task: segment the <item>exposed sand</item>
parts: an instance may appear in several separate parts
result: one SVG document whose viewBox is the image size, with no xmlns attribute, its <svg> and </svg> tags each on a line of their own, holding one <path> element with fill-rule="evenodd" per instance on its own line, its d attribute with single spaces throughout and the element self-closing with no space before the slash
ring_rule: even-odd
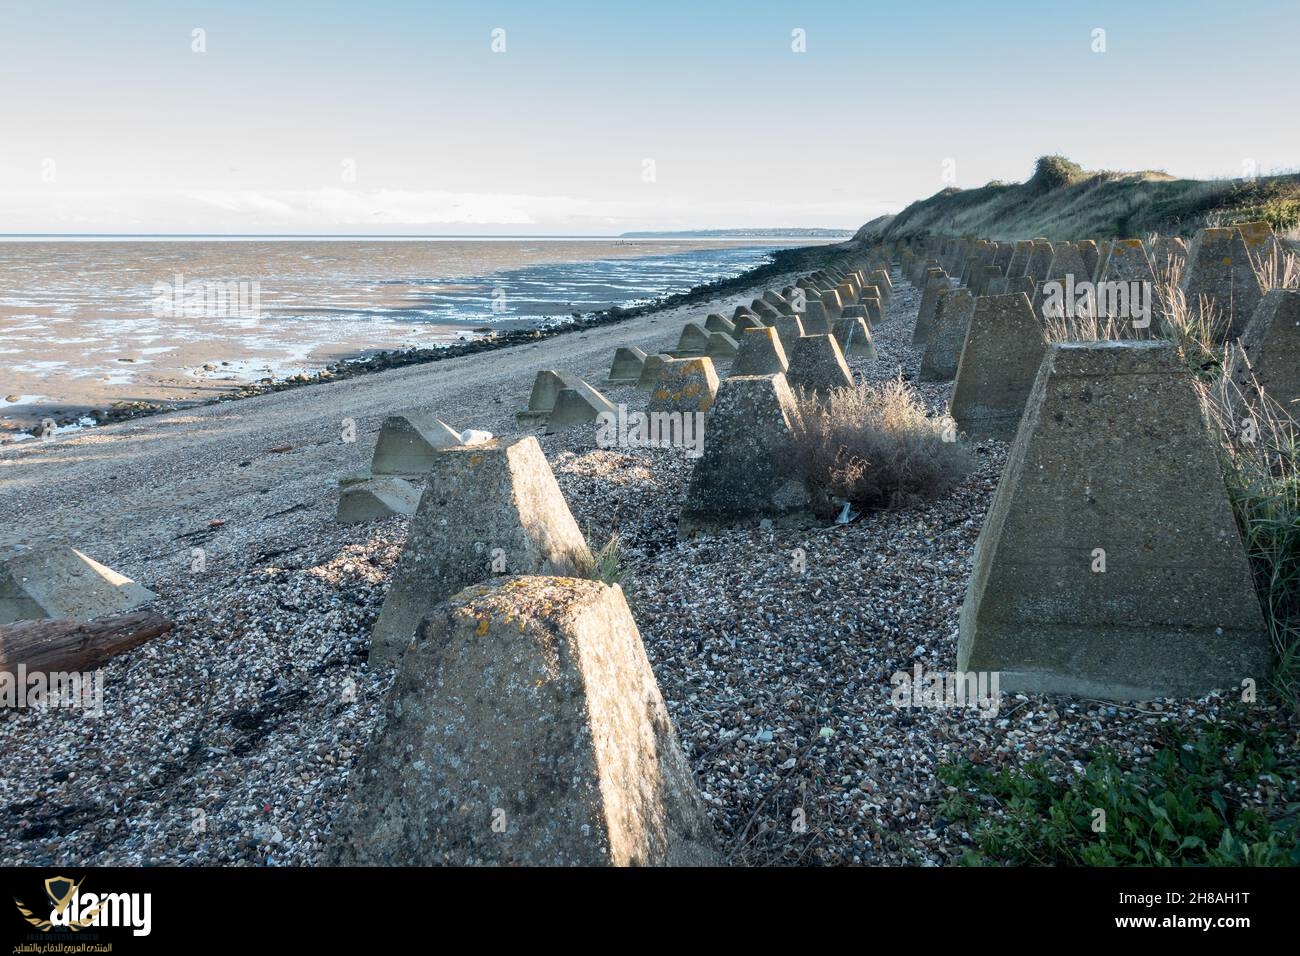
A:
<svg viewBox="0 0 1300 956">
<path fill-rule="evenodd" d="M 535 372 L 546 367 L 574 371 L 600 389 L 617 346 L 635 344 L 650 352 L 674 347 L 685 320 L 747 303 L 764 288 L 793 282 L 793 274 L 748 292 L 510 348 L 134 420 L 5 446 L 0 451 L 0 512 L 12 517 L 0 529 L 0 546 L 64 540 L 123 573 L 148 581 L 188 574 L 189 543 L 182 535 L 205 527 L 209 520 L 225 520 L 221 536 L 208 547 L 235 550 L 292 533 L 310 510 L 313 522 L 333 520 L 339 476 L 367 467 L 384 416 L 411 406 L 429 407 L 455 427 L 486 429 L 502 437 L 519 433 L 513 415 L 525 407 Z M 340 437 L 345 419 L 355 420 L 357 441 L 345 444 Z M 293 450 L 279 453 L 270 450 L 287 445 Z"/>
<path fill-rule="evenodd" d="M 612 289 L 592 280 L 600 262 L 773 245 L 774 241 L 737 239 L 717 242 L 620 240 L 116 242 L 0 242 L 0 438 L 46 419 L 73 421 L 118 402 L 187 403 L 215 398 L 246 384 L 318 371 L 333 362 L 383 349 L 434 346 L 472 335 L 472 328 L 487 325 L 501 329 L 535 323 L 537 315 L 583 312 L 617 303 L 667 278 L 654 268 L 630 265 Z M 213 301 L 204 314 L 184 314 L 186 282 L 245 284 L 247 307 L 257 282 L 257 317 L 238 313 L 231 303 Z M 155 283 L 175 289 L 179 275 L 181 292 L 173 298 L 183 314 L 159 316 Z M 485 298 L 500 281 L 508 313 L 494 316 Z M 456 320 L 438 318 L 455 292 L 466 300 Z"/>
</svg>

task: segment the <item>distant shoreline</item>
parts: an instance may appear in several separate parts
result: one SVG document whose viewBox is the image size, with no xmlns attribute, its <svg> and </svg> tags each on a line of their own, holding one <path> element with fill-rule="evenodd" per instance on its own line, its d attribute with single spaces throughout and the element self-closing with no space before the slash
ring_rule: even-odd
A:
<svg viewBox="0 0 1300 956">
<path fill-rule="evenodd" d="M 608 308 L 577 315 L 570 321 L 547 326 L 507 330 L 453 344 L 377 351 L 368 349 L 344 357 L 313 372 L 280 377 L 273 381 L 232 384 L 227 390 L 211 398 L 168 401 L 130 400 L 107 406 L 83 407 L 76 414 L 53 419 L 61 430 L 68 427 L 92 427 L 189 408 L 212 405 L 365 374 L 531 344 L 560 335 L 624 321 L 660 311 L 685 307 L 724 295 L 728 295 L 793 272 L 809 272 L 834 255 L 842 248 L 842 243 L 807 242 L 771 251 L 769 262 L 744 271 L 732 277 L 695 286 L 684 292 L 658 297 L 640 305 Z M 29 418 L 23 431 L 36 435 L 40 418 Z M 15 444 L 11 440 L 0 445 L 3 449 Z"/>
</svg>

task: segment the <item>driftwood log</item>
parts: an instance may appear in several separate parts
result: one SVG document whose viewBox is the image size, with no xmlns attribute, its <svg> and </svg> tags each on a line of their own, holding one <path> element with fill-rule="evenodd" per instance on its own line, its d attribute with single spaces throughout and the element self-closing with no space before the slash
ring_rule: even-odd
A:
<svg viewBox="0 0 1300 956">
<path fill-rule="evenodd" d="M 112 656 L 135 647 L 171 630 L 174 624 L 158 612 L 145 611 L 135 613 L 102 617 L 88 622 L 60 619 L 24 621 L 0 626 L 0 670 L 15 672 L 21 663 L 28 671 L 79 671 L 94 670 Z"/>
</svg>

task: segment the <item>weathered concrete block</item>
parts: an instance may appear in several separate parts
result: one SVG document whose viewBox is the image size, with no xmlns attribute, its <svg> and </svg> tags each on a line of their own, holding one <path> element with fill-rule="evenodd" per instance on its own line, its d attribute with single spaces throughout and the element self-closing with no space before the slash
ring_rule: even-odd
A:
<svg viewBox="0 0 1300 956">
<path fill-rule="evenodd" d="M 1032 242 L 1028 261 L 1027 261 L 1025 274 L 1031 276 L 1037 282 L 1046 281 L 1054 253 L 1054 249 L 1051 243 L 1045 239 L 1034 239 Z"/>
<path fill-rule="evenodd" d="M 762 296 L 762 300 L 779 313 L 785 315 L 791 315 L 795 314 L 794 310 L 788 300 L 782 295 L 774 290 L 766 290 Z"/>
<path fill-rule="evenodd" d="M 1256 271 L 1262 276 L 1271 275 L 1275 278 L 1280 278 L 1283 259 L 1285 252 L 1268 221 L 1253 221 L 1235 224 L 1234 228 L 1239 232 Z"/>
<path fill-rule="evenodd" d="M 801 317 L 802 326 L 805 334 L 827 334 L 830 330 L 830 324 L 825 307 L 819 298 L 807 298 L 805 311 Z"/>
<path fill-rule="evenodd" d="M 734 358 L 738 352 L 738 344 L 734 338 L 725 332 L 718 331 L 710 334 L 709 342 L 705 355 L 712 359 L 727 359 Z"/>
<path fill-rule="evenodd" d="M 154 600 L 156 595 L 131 579 L 93 560 L 83 553 L 70 547 L 48 545 L 20 551 L 8 550 L 0 553 L 0 625 L 22 621 L 44 619 L 70 619 L 84 622 L 100 617 L 122 613 Z"/>
<path fill-rule="evenodd" d="M 783 314 L 767 302 L 756 299 L 753 302 L 751 307 L 757 317 L 766 325 L 771 325 Z"/>
<path fill-rule="evenodd" d="M 329 862 L 338 865 L 680 866 L 717 864 L 714 837 L 621 589 L 588 579 L 523 576 L 467 588 L 440 605 L 428 595 L 420 610 L 421 623 L 387 699 L 385 728 L 372 739 L 353 775 L 349 797 L 335 827 Z"/>
<path fill-rule="evenodd" d="M 845 304 L 841 299 L 838 292 L 833 289 L 822 294 L 821 300 L 828 319 L 832 322 L 840 317 Z"/>
<path fill-rule="evenodd" d="M 1060 242 L 1052 245 L 1053 253 L 1045 281 L 1065 282 L 1068 277 L 1073 277 L 1074 283 L 1082 283 L 1090 280 L 1092 273 L 1086 266 L 1076 245 L 1068 242 Z"/>
<path fill-rule="evenodd" d="M 637 384 L 637 389 L 649 391 L 653 389 L 663 365 L 671 356 L 664 353 L 659 353 L 647 357 Z"/>
<path fill-rule="evenodd" d="M 848 357 L 877 358 L 871 331 L 865 320 L 860 317 L 854 318 L 844 317 L 834 323 L 833 334 L 843 354 Z"/>
<path fill-rule="evenodd" d="M 762 321 L 752 314 L 745 314 L 737 317 L 733 322 L 734 328 L 733 337 L 738 339 L 746 331 L 753 328 L 761 328 L 766 327 Z"/>
<path fill-rule="evenodd" d="M 881 292 L 883 300 L 886 304 L 891 300 L 894 289 L 891 278 L 887 270 L 883 269 L 876 269 L 870 273 L 870 281 L 879 288 Z"/>
<path fill-rule="evenodd" d="M 922 346 L 928 340 L 933 327 L 939 292 L 953 288 L 949 280 L 944 274 L 928 278 L 921 295 L 916 323 L 913 330 L 912 346 Z"/>
<path fill-rule="evenodd" d="M 748 306 L 742 304 L 735 307 L 732 318 L 734 323 L 743 316 L 747 316 L 751 318 L 756 318 L 756 313 Z"/>
<path fill-rule="evenodd" d="M 521 427 L 534 427 L 544 425 L 550 414 L 560 391 L 565 388 L 573 387 L 581 380 L 571 373 L 552 370 L 542 370 L 537 373 L 526 410 L 517 414 L 516 418 Z"/>
<path fill-rule="evenodd" d="M 1200 695 L 1216 689 L 1238 688 L 1246 677 L 1263 684 L 1270 666 L 1269 639 L 1218 462 L 1189 373 L 1167 342 L 1056 343 L 1046 354 L 976 548 L 973 573 L 961 615 L 957 669 L 1000 672 L 1000 690 L 1076 694 L 1114 699 Z"/>
<path fill-rule="evenodd" d="M 875 286 L 864 287 L 863 293 L 858 303 L 866 310 L 869 324 L 873 326 L 877 325 L 884 321 L 885 316 L 883 303 Z"/>
<path fill-rule="evenodd" d="M 774 322 L 774 327 L 786 352 L 787 356 L 791 354 L 795 343 L 805 332 L 801 319 L 797 316 L 783 316 Z"/>
<path fill-rule="evenodd" d="M 550 434 L 580 425 L 595 422 L 602 412 L 617 412 L 616 406 L 597 390 L 586 382 L 578 381 L 573 387 L 562 389 L 557 397 L 555 405 L 547 421 L 546 432 Z"/>
<path fill-rule="evenodd" d="M 1008 284 L 1008 280 L 1004 277 L 990 277 L 987 282 L 984 295 L 989 296 L 1002 295 L 1007 294 Z"/>
<path fill-rule="evenodd" d="M 718 380 L 712 360 L 707 357 L 671 359 L 665 361 L 650 397 L 648 412 L 705 412 L 712 405 L 718 389 Z"/>
<path fill-rule="evenodd" d="M 775 328 L 763 328 L 747 330 L 741 337 L 738 355 L 731 367 L 731 377 L 777 374 L 784 374 L 788 367 L 788 358 Z"/>
<path fill-rule="evenodd" d="M 1006 270 L 1008 280 L 1025 276 L 1032 250 L 1032 243 L 1026 239 L 1015 243 L 1012 256 Z"/>
<path fill-rule="evenodd" d="M 429 466 L 433 459 L 442 449 L 461 444 L 460 433 L 427 411 L 417 409 L 390 416 L 383 422 L 373 455 L 371 471 L 375 475 L 420 476 Z M 540 376 L 556 373 L 541 372 Z"/>
<path fill-rule="evenodd" d="M 366 522 L 401 515 L 415 514 L 421 494 L 415 486 L 405 479 L 393 476 L 379 476 L 364 481 L 341 484 L 336 519 L 341 524 Z"/>
<path fill-rule="evenodd" d="M 507 445 L 498 441 L 444 450 L 434 462 L 373 633 L 370 655 L 371 667 L 399 658 L 415 634 L 416 625 L 429 608 L 465 587 L 499 574 L 531 573 L 581 577 L 591 565 L 590 553 L 535 437 L 527 436 Z"/>
<path fill-rule="evenodd" d="M 1085 272 L 1077 281 L 1091 281 L 1096 274 L 1099 258 L 1098 244 L 1093 240 L 1081 240 L 1075 244 L 1081 258 Z"/>
<path fill-rule="evenodd" d="M 974 313 L 975 298 L 969 289 L 952 289 L 940 291 L 932 332 L 925 346 L 918 375 L 919 381 L 949 381 L 955 377 L 967 331 Z"/>
<path fill-rule="evenodd" d="M 1178 237 L 1163 236 L 1157 238 L 1150 252 L 1149 257 L 1155 276 L 1162 282 L 1169 282 L 1173 276 L 1181 274 L 1185 267 L 1188 247 L 1186 241 Z"/>
<path fill-rule="evenodd" d="M 836 291 L 842 304 L 845 305 L 856 304 L 858 297 L 857 292 L 851 283 L 846 282 L 842 282 L 836 285 Z"/>
<path fill-rule="evenodd" d="M 1035 317 L 1028 297 L 1021 293 L 976 298 L 974 311 L 961 352 L 951 404 L 951 413 L 959 428 L 975 440 L 991 438 L 1009 442 L 1013 439 L 1047 346 L 1042 323 Z"/>
<path fill-rule="evenodd" d="M 730 335 L 734 333 L 735 329 L 734 323 L 719 313 L 709 313 L 704 320 L 704 327 L 709 332 L 724 332 Z"/>
<path fill-rule="evenodd" d="M 754 527 L 766 518 L 779 526 L 808 524 L 812 518 L 809 496 L 802 482 L 789 474 L 787 467 L 792 451 L 792 428 L 800 416 L 794 396 L 783 374 L 763 376 L 730 376 L 722 385 L 716 402 L 707 419 L 703 454 L 694 466 L 679 524 L 679 535 L 684 538 L 705 531 L 734 527 Z"/>
<path fill-rule="evenodd" d="M 1263 290 L 1241 232 L 1234 228 L 1210 228 L 1199 230 L 1189 247 L 1187 260 L 1180 286 L 1189 309 L 1194 314 L 1202 308 L 1221 318 L 1223 330 L 1229 340 L 1238 337 L 1243 331 L 1263 295 Z"/>
<path fill-rule="evenodd" d="M 639 381 L 647 356 L 639 347 L 620 347 L 616 351 L 607 382 L 609 384 L 635 384 Z"/>
<path fill-rule="evenodd" d="M 1267 292 L 1234 349 L 1230 373 L 1233 381 L 1244 397 L 1253 402 L 1258 399 L 1259 390 L 1300 423 L 1300 290 L 1277 290 Z"/>
<path fill-rule="evenodd" d="M 709 333 L 701 322 L 692 321 L 685 324 L 674 353 L 679 356 L 695 354 L 703 354 L 708 345 Z"/>
<path fill-rule="evenodd" d="M 792 389 L 802 388 L 823 395 L 836 388 L 853 387 L 854 381 L 837 340 L 831 335 L 802 336 L 795 341 L 786 378 Z"/>
<path fill-rule="evenodd" d="M 1155 274 L 1145 249 L 1141 241 L 1136 239 L 1111 241 L 1099 266 L 1100 281 L 1139 281 L 1155 285 Z"/>
</svg>

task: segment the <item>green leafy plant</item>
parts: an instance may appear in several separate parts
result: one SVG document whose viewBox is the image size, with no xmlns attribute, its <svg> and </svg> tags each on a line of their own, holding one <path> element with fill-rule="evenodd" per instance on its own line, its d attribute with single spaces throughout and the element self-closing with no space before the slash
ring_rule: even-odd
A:
<svg viewBox="0 0 1300 956">
<path fill-rule="evenodd" d="M 1281 730 L 1251 728 L 1230 722 L 1207 725 L 1199 734 L 1179 727 L 1166 730 L 1161 748 L 1149 762 L 1123 758 L 1108 749 L 1096 752 L 1080 775 L 1036 760 L 1017 770 L 994 770 L 965 761 L 941 766 L 938 775 L 953 791 L 941 802 L 940 813 L 967 828 L 974 843 L 961 860 L 966 865 L 1067 865 L 1112 866 L 1247 865 L 1300 866 L 1300 765 L 1294 744 Z"/>
</svg>

